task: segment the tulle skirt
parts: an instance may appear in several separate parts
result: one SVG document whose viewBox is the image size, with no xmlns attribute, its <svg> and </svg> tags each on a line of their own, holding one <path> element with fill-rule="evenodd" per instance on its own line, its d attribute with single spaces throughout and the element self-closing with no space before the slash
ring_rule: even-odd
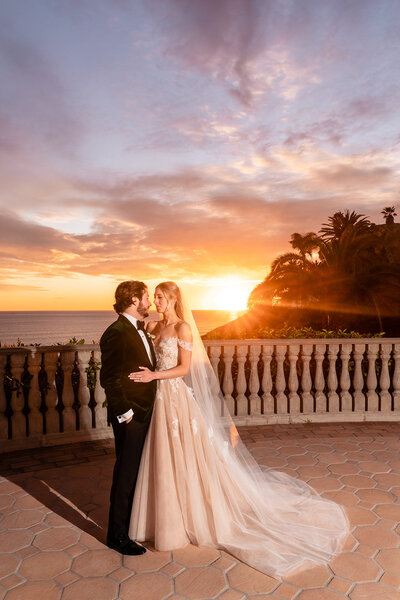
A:
<svg viewBox="0 0 400 600">
<path fill-rule="evenodd" d="M 335 503 L 321 497 L 308 484 L 277 471 L 258 472 L 256 476 L 237 461 L 223 444 L 217 442 L 202 416 L 193 395 L 182 379 L 160 380 L 152 418 L 144 447 L 132 509 L 129 534 L 131 538 L 140 541 L 152 541 L 156 549 L 165 551 L 180 548 L 190 543 L 200 546 L 221 548 L 251 566 L 269 575 L 279 577 L 292 571 L 327 562 L 339 551 L 348 531 L 348 521 L 341 507 Z"/>
</svg>

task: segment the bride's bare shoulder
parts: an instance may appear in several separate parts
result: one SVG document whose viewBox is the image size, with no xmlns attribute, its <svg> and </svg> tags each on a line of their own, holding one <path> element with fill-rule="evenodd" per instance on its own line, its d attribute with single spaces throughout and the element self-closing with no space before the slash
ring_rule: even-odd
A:
<svg viewBox="0 0 400 600">
<path fill-rule="evenodd" d="M 179 339 L 181 339 L 187 341 L 192 341 L 192 333 L 190 325 L 186 322 L 185 321 L 181 321 L 177 323 L 176 327 L 176 331 Z"/>
</svg>

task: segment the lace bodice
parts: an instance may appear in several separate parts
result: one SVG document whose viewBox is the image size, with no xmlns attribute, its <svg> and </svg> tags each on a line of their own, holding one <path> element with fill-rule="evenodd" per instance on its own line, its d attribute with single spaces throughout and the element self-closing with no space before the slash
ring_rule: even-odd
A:
<svg viewBox="0 0 400 600">
<path fill-rule="evenodd" d="M 178 346 L 191 351 L 192 349 L 192 344 L 176 337 L 166 337 L 160 339 L 159 343 L 155 346 L 155 350 L 157 361 L 157 370 L 160 371 L 166 370 L 176 366 L 178 361 Z"/>
</svg>

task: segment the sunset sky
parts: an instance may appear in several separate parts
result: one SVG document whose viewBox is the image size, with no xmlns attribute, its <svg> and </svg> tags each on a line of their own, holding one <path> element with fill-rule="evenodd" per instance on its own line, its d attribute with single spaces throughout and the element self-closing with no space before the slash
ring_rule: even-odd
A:
<svg viewBox="0 0 400 600">
<path fill-rule="evenodd" d="M 291 233 L 317 230 L 335 210 L 350 208 L 382 223 L 381 208 L 399 203 L 400 111 L 400 1 L 394 0 L 0 0 L 0 170 L 1 174 L 0 265 L 0 310 L 109 309 L 116 283 L 127 278 L 154 282 L 167 279 L 178 280 L 189 293 L 194 308 L 226 308 L 245 303 L 246 294 L 266 275 L 270 261 L 288 248 Z"/>
</svg>

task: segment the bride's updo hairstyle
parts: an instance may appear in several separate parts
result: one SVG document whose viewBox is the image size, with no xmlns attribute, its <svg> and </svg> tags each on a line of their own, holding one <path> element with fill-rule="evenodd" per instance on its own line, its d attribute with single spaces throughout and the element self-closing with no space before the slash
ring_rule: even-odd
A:
<svg viewBox="0 0 400 600">
<path fill-rule="evenodd" d="M 175 282 L 171 281 L 167 281 L 159 284 L 156 287 L 162 291 L 168 300 L 175 300 L 174 309 L 177 315 L 180 319 L 184 320 L 184 312 L 181 294 L 180 290 L 178 286 Z"/>
</svg>

